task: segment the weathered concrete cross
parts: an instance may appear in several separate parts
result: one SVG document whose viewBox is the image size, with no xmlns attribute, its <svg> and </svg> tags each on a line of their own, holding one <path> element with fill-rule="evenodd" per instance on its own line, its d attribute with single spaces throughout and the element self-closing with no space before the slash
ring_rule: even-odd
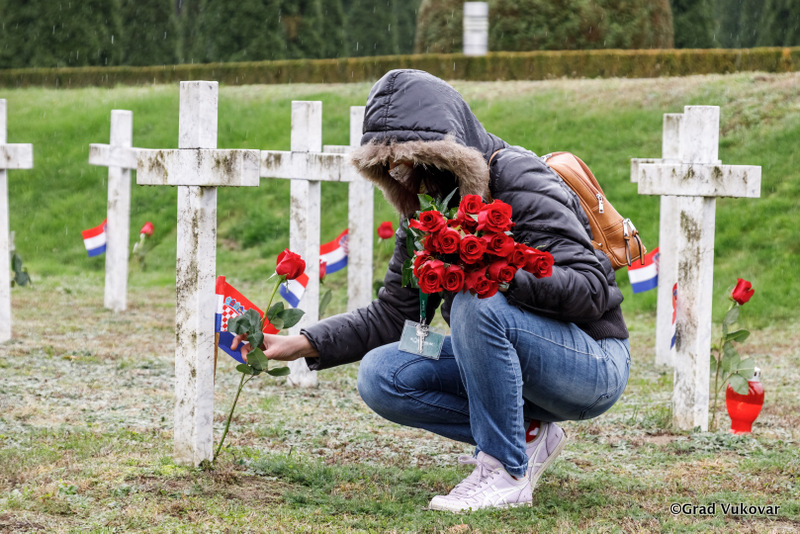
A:
<svg viewBox="0 0 800 534">
<path fill-rule="evenodd" d="M 739 197 L 756 198 L 760 197 L 761 167 L 721 165 L 718 159 L 719 129 L 719 108 L 715 106 L 685 106 L 681 124 L 680 147 L 680 163 L 642 164 L 638 189 L 640 194 L 681 196 L 679 212 L 673 222 L 678 228 L 677 306 L 676 327 L 675 380 L 673 394 L 673 423 L 678 429 L 708 428 L 711 326 L 712 318 L 713 255 L 716 197 Z"/>
<path fill-rule="evenodd" d="M 660 197 L 659 240 L 658 245 L 659 249 L 656 328 L 655 357 L 656 364 L 674 366 L 674 351 L 671 343 L 673 334 L 672 313 L 672 289 L 677 280 L 677 246 L 678 228 L 675 222 L 678 218 L 680 197 L 665 195 Z M 680 127 L 683 115 L 678 113 L 663 114 L 662 158 L 658 159 L 635 158 L 631 160 L 631 182 L 638 183 L 640 176 L 640 166 L 644 164 L 669 163 L 680 163 Z"/>
<path fill-rule="evenodd" d="M 259 150 L 217 150 L 218 83 L 206 81 L 189 81 L 180 84 L 179 150 L 139 150 L 137 170 L 137 185 L 178 185 L 176 352 L 176 401 L 174 419 L 174 453 L 176 462 L 197 465 L 212 458 L 213 438 L 214 340 L 217 186 L 259 186 Z"/>
<path fill-rule="evenodd" d="M 371 301 L 372 266 L 373 186 L 361 177 L 349 162 L 343 147 L 335 147 L 333 153 L 322 153 L 322 102 L 294 101 L 292 107 L 291 151 L 261 151 L 261 177 L 291 179 L 290 249 L 302 255 L 307 265 L 308 284 L 298 307 L 306 311 L 302 320 L 290 330 L 291 334 L 299 333 L 300 329 L 319 320 L 319 256 L 321 217 L 321 181 L 349 182 L 348 309 L 365 305 Z M 289 363 L 291 373 L 288 378 L 289 383 L 298 386 L 311 387 L 317 384 L 316 372 L 309 371 L 304 359 Z M 351 111 L 350 146 L 360 144 L 364 107 L 352 107 Z"/>
<path fill-rule="evenodd" d="M 11 318 L 10 271 L 9 266 L 10 250 L 8 185 L 7 170 L 12 169 L 33 169 L 33 144 L 7 144 L 7 104 L 5 99 L 0 99 L 0 342 L 11 340 Z"/>
<path fill-rule="evenodd" d="M 131 195 L 130 170 L 137 168 L 137 149 L 132 147 L 133 112 L 125 110 L 112 110 L 110 122 L 110 144 L 90 144 L 89 157 L 89 164 L 108 167 L 107 238 L 104 307 L 117 312 L 125 310 L 127 305 L 127 290 L 130 226 L 130 199 Z"/>
</svg>

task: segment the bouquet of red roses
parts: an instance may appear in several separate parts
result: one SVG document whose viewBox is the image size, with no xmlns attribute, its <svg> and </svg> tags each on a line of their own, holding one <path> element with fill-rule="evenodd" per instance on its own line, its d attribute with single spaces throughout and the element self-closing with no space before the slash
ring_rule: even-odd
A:
<svg viewBox="0 0 800 534">
<path fill-rule="evenodd" d="M 512 206 L 498 200 L 485 204 L 479 195 L 465 195 L 457 208 L 446 208 L 455 191 L 442 201 L 437 201 L 427 195 L 420 195 L 420 209 L 408 223 L 407 249 L 412 256 L 403 267 L 403 284 L 418 288 L 424 293 L 469 291 L 480 298 L 492 297 L 498 290 L 507 288 L 518 270 L 522 269 L 540 278 L 551 276 L 554 259 L 550 253 L 514 241 L 511 231 L 514 224 L 511 220 Z"/>
</svg>

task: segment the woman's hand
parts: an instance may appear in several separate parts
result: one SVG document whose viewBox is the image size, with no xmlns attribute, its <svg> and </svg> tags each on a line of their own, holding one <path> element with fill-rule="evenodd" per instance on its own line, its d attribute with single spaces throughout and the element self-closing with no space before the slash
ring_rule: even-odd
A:
<svg viewBox="0 0 800 534">
<path fill-rule="evenodd" d="M 307 338 L 301 334 L 286 336 L 270 334 L 264 334 L 264 341 L 260 347 L 268 359 L 279 361 L 293 361 L 305 357 L 310 357 L 314 358 L 319 356 L 318 352 L 313 348 Z M 254 349 L 248 342 L 246 333 L 235 336 L 231 345 L 231 349 L 235 350 L 239 350 L 245 362 L 247 361 L 247 354 Z"/>
</svg>

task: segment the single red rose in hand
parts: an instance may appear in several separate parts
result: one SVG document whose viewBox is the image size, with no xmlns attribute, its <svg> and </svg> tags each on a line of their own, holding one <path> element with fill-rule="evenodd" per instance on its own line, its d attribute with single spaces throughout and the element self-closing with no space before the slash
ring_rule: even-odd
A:
<svg viewBox="0 0 800 534">
<path fill-rule="evenodd" d="M 300 255 L 290 251 L 289 249 L 285 249 L 278 257 L 277 260 L 276 273 L 280 276 L 285 276 L 289 280 L 297 279 L 305 270 L 306 266 L 305 262 Z"/>
<path fill-rule="evenodd" d="M 465 288 L 470 290 L 480 298 L 488 298 L 496 294 L 499 288 L 498 282 L 488 279 L 485 273 L 485 269 L 479 269 L 467 273 L 465 284 Z"/>
<path fill-rule="evenodd" d="M 737 278 L 737 283 L 731 294 L 731 298 L 740 305 L 742 305 L 749 301 L 754 293 L 754 289 L 752 289 L 751 283 L 741 278 Z"/>
<path fill-rule="evenodd" d="M 447 221 L 444 217 L 441 212 L 433 210 L 421 212 L 418 219 L 413 219 L 409 221 L 409 227 L 421 230 L 425 232 L 433 233 L 438 231 L 445 227 Z"/>
<path fill-rule="evenodd" d="M 442 261 L 433 259 L 423 263 L 416 273 L 419 283 L 420 290 L 424 293 L 429 294 L 436 293 L 442 290 L 442 286 L 445 276 L 445 267 Z"/>
<path fill-rule="evenodd" d="M 154 231 L 154 227 L 152 223 L 148 221 L 143 226 L 140 231 L 140 234 L 144 234 L 150 237 L 153 235 Z"/>
<path fill-rule="evenodd" d="M 510 205 L 496 199 L 490 204 L 485 205 L 478 214 L 478 221 L 477 230 L 489 232 L 504 232 L 510 229 L 514 224 L 511 220 L 512 209 Z"/>
<path fill-rule="evenodd" d="M 475 264 L 481 260 L 486 250 L 486 245 L 481 239 L 473 235 L 466 235 L 460 240 L 459 249 L 460 257 L 463 262 L 467 264 Z"/>
<path fill-rule="evenodd" d="M 512 265 L 518 269 L 521 269 L 525 267 L 527 263 L 527 258 L 525 252 L 529 247 L 525 245 L 521 244 L 515 244 L 514 249 L 506 258 L 509 264 Z"/>
<path fill-rule="evenodd" d="M 548 277 L 552 275 L 552 270 L 554 263 L 554 257 L 548 252 L 532 248 L 529 248 L 526 252 L 527 261 L 524 270 L 531 273 L 537 278 Z"/>
<path fill-rule="evenodd" d="M 449 265 L 445 270 L 443 287 L 445 291 L 452 292 L 454 293 L 459 291 L 463 288 L 466 275 L 461 267 L 454 265 Z"/>
<path fill-rule="evenodd" d="M 446 227 L 438 233 L 438 242 L 440 251 L 445 254 L 451 254 L 457 252 L 461 238 L 461 233 L 452 228 Z"/>
<path fill-rule="evenodd" d="M 512 266 L 505 260 L 501 259 L 490 263 L 487 268 L 487 276 L 490 280 L 494 280 L 501 284 L 507 284 L 511 282 L 516 274 L 517 268 Z"/>
<path fill-rule="evenodd" d="M 394 229 L 391 221 L 383 221 L 377 229 L 377 235 L 381 240 L 385 240 L 391 238 L 394 234 Z"/>
<path fill-rule="evenodd" d="M 486 245 L 487 252 L 503 258 L 506 257 L 514 251 L 516 243 L 514 242 L 513 238 L 504 233 L 489 233 L 480 237 Z"/>
</svg>

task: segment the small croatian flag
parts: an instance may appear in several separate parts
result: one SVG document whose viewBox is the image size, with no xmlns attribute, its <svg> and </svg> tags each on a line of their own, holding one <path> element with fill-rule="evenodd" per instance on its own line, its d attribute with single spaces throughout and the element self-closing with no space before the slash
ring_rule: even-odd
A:
<svg viewBox="0 0 800 534">
<path fill-rule="evenodd" d="M 262 312 L 232 286 L 227 283 L 224 276 L 219 276 L 216 281 L 216 292 L 217 304 L 215 318 L 215 332 L 219 333 L 218 346 L 237 361 L 245 364 L 238 349 L 233 351 L 230 347 L 235 335 L 227 331 L 228 320 L 239 315 L 250 309 L 256 310 L 260 316 L 264 316 Z M 279 332 L 268 322 L 262 332 L 269 334 L 275 334 Z"/>
<path fill-rule="evenodd" d="M 303 273 L 294 280 L 287 280 L 286 283 L 281 284 L 279 290 L 280 295 L 288 302 L 290 306 L 296 308 L 307 286 L 309 278 L 308 278 L 307 274 Z"/>
<path fill-rule="evenodd" d="M 330 274 L 340 270 L 347 266 L 348 252 L 348 229 L 346 229 L 333 240 L 320 246 L 320 261 L 327 263 L 326 273 Z"/>
<path fill-rule="evenodd" d="M 674 283 L 672 291 L 672 306 L 673 310 L 672 317 L 672 331 L 673 331 L 671 339 L 670 348 L 672 349 L 675 345 L 677 332 L 676 325 L 677 298 L 677 283 Z"/>
<path fill-rule="evenodd" d="M 348 230 L 346 229 L 333 240 L 320 246 L 320 264 L 326 263 L 325 275 L 341 270 L 347 266 L 348 252 Z M 293 307 L 297 307 L 303 295 L 308 283 L 308 276 L 304 273 L 294 280 L 289 280 L 280 286 L 279 291 L 280 295 Z"/>
<path fill-rule="evenodd" d="M 82 235 L 87 252 L 89 257 L 97 256 L 106 252 L 106 219 L 99 226 L 86 230 L 82 231 Z"/>
<path fill-rule="evenodd" d="M 628 269 L 629 279 L 634 293 L 640 293 L 657 287 L 658 281 L 658 267 L 659 249 L 657 247 L 649 253 L 645 255 L 643 266 L 640 262 L 634 262 Z"/>
</svg>

